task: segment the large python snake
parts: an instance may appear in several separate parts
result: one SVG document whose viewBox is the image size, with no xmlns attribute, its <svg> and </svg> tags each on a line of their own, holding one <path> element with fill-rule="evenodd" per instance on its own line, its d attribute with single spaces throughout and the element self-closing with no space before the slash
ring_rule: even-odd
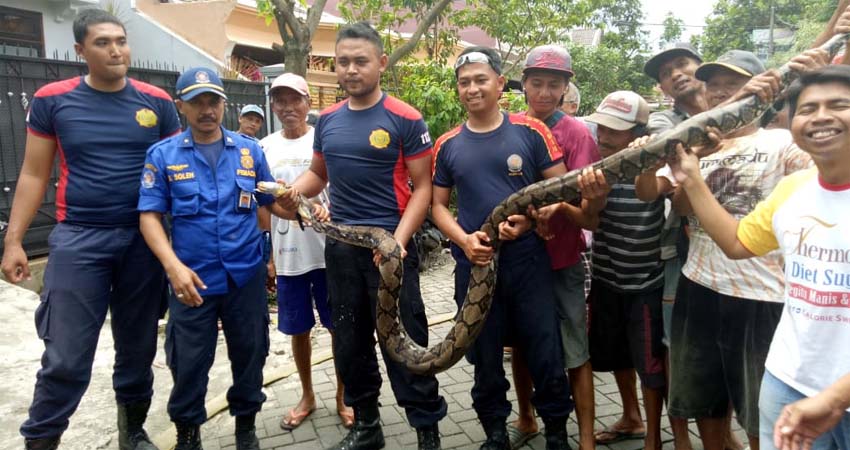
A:
<svg viewBox="0 0 850 450">
<path fill-rule="evenodd" d="M 379 266 L 380 278 L 376 316 L 376 328 L 379 340 L 392 359 L 403 364 L 416 374 L 434 374 L 448 369 L 461 358 L 482 329 L 488 313 L 496 283 L 496 254 L 488 266 L 474 266 L 465 300 L 454 324 L 444 339 L 428 348 L 421 347 L 408 337 L 398 316 L 398 301 L 402 278 L 401 250 L 393 236 L 385 230 L 373 227 L 351 226 L 314 221 L 309 201 L 302 197 L 298 207 L 298 215 L 310 219 L 314 229 L 334 239 L 358 246 L 375 249 L 382 255 Z M 660 134 L 644 145 L 623 150 L 592 165 L 594 169 L 601 170 L 609 184 L 633 181 L 637 175 L 652 169 L 675 154 L 675 147 L 680 143 L 690 146 L 699 146 L 708 143 L 706 127 L 714 127 L 724 134 L 744 127 L 755 122 L 771 105 L 752 96 L 728 105 L 693 116 L 672 129 Z M 496 252 L 499 246 L 498 224 L 515 214 L 525 214 L 529 206 L 539 208 L 559 202 L 567 202 L 580 197 L 577 180 L 580 170 L 574 170 L 560 177 L 548 179 L 528 186 L 513 194 L 497 205 L 482 225 L 481 230 L 487 234 Z M 837 35 L 821 46 L 832 58 L 849 35 Z M 786 64 L 779 69 L 783 94 L 798 75 Z M 271 186 L 257 186 L 264 192 L 275 192 L 274 182 Z M 286 189 L 278 186 L 276 194 L 281 196 Z"/>
</svg>

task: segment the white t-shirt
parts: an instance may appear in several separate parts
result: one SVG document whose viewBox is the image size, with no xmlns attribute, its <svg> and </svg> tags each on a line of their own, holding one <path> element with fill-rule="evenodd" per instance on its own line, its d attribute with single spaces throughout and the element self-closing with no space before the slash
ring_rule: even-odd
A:
<svg viewBox="0 0 850 450">
<path fill-rule="evenodd" d="M 779 247 L 785 259 L 785 305 L 766 360 L 766 368 L 773 375 L 807 396 L 813 396 L 850 372 L 850 185 L 838 186 L 828 185 L 819 180 L 816 168 L 791 175 L 782 181 L 768 198 L 740 222 L 737 232 L 738 240 L 755 255 L 762 255 Z"/>
<path fill-rule="evenodd" d="M 309 228 L 302 231 L 296 221 L 288 221 L 272 215 L 272 239 L 274 259 L 277 275 L 291 276 L 300 275 L 316 269 L 325 268 L 324 250 L 325 236 Z M 286 139 L 281 131 L 272 134 L 259 141 L 262 147 L 274 178 L 291 183 L 309 168 L 312 159 L 314 131 L 313 127 L 308 127 L 307 134 L 296 139 Z M 327 207 L 327 194 L 324 190 L 318 197 Z"/>
<path fill-rule="evenodd" d="M 723 140 L 724 147 L 719 151 L 700 159 L 701 173 L 712 192 L 722 206 L 735 218 L 740 219 L 755 209 L 756 205 L 767 197 L 782 178 L 789 174 L 811 166 L 811 157 L 797 147 L 788 131 L 760 129 L 750 135 Z M 772 252 L 761 257 L 741 260 L 730 260 L 701 226 L 697 218 L 692 215 L 688 217 L 690 227 L 690 239 L 688 256 L 682 272 L 687 278 L 716 292 L 733 297 L 781 303 L 784 297 L 783 262 L 781 252 Z"/>
</svg>

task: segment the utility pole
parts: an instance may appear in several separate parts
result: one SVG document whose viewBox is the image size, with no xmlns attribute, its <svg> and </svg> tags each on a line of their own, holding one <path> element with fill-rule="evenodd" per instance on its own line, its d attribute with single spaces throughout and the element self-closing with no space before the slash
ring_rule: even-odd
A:
<svg viewBox="0 0 850 450">
<path fill-rule="evenodd" d="M 772 57 L 774 53 L 774 37 L 775 15 L 775 0 L 771 0 L 770 3 L 769 36 L 768 51 L 768 58 Z"/>
</svg>

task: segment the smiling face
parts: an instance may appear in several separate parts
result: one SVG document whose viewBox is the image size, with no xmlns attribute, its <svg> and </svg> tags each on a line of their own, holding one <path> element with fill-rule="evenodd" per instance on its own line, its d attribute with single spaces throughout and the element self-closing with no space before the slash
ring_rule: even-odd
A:
<svg viewBox="0 0 850 450">
<path fill-rule="evenodd" d="M 658 74 L 660 87 L 664 93 L 676 100 L 697 93 L 702 87 L 702 82 L 695 77 L 695 73 L 700 64 L 696 59 L 686 56 L 678 56 L 667 61 L 660 65 Z"/>
<path fill-rule="evenodd" d="M 381 74 L 386 70 L 387 56 L 379 53 L 378 47 L 366 39 L 355 38 L 341 39 L 336 45 L 335 54 L 335 69 L 339 83 L 346 92 L 352 97 L 359 98 L 368 97 L 378 91 Z"/>
<path fill-rule="evenodd" d="M 709 108 L 713 108 L 729 98 L 740 90 L 751 78 L 745 75 L 723 68 L 718 68 L 708 79 L 705 84 L 706 90 L 706 95 Z"/>
<path fill-rule="evenodd" d="M 795 113 L 791 121 L 791 130 L 794 140 L 798 146 L 811 155 L 813 159 L 819 166 L 824 163 L 846 167 L 850 167 L 850 88 L 847 84 L 836 82 L 831 82 L 820 84 L 814 84 L 804 89 L 799 96 Z"/>
<path fill-rule="evenodd" d="M 272 94 L 272 109 L 275 114 L 283 125 L 284 129 L 289 130 L 298 130 L 305 126 L 307 115 L 309 111 L 309 101 L 306 96 L 300 94 L 292 89 L 283 87 L 275 90 Z"/>
<path fill-rule="evenodd" d="M 130 61 L 130 48 L 127 42 L 126 34 L 123 27 L 114 23 L 106 22 L 88 26 L 86 36 L 81 44 L 75 43 L 74 47 L 77 54 L 85 60 L 89 70 L 89 76 L 99 81 L 108 83 L 122 79 L 126 76 Z"/>
<path fill-rule="evenodd" d="M 472 115 L 485 114 L 499 109 L 499 100 L 505 84 L 505 79 L 493 70 L 488 63 L 468 63 L 457 69 L 457 85 L 460 102 L 464 105 L 468 113 Z"/>
<path fill-rule="evenodd" d="M 567 89 L 567 81 L 564 75 L 546 71 L 535 70 L 528 73 L 523 83 L 523 88 L 526 94 L 528 106 L 534 117 L 543 118 L 547 118 L 559 107 Z"/>
</svg>

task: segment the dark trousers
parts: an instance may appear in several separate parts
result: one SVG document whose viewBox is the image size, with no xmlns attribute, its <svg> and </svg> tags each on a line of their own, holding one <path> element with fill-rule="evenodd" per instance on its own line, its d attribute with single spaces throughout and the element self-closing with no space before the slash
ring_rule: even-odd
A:
<svg viewBox="0 0 850 450">
<path fill-rule="evenodd" d="M 474 385 L 472 391 L 473 406 L 480 419 L 494 418 L 507 418 L 511 411 L 511 403 L 505 398 L 510 385 L 506 378 L 503 364 L 503 349 L 506 345 L 522 348 L 535 389 L 531 401 L 542 418 L 567 417 L 573 408 L 568 380 L 565 374 L 558 319 L 548 256 L 541 253 L 506 265 L 502 260 L 499 268 L 495 293 L 484 328 L 467 353 L 467 358 L 475 367 Z M 460 307 L 466 295 L 470 277 L 471 265 L 459 262 L 456 267 L 455 280 L 455 299 Z"/>
<path fill-rule="evenodd" d="M 372 250 L 354 246 L 328 238 L 325 249 L 330 306 L 335 333 L 335 364 L 345 387 L 345 403 L 353 407 L 377 401 L 382 383 L 375 351 L 375 320 L 379 274 L 372 260 Z M 405 409 L 409 423 L 416 428 L 435 424 L 446 415 L 447 407 L 445 400 L 439 394 L 436 376 L 414 375 L 402 365 L 391 360 L 382 347 L 382 353 L 391 386 L 399 405 Z M 399 303 L 399 316 L 410 338 L 420 345 L 426 346 L 428 341 L 428 328 L 419 286 L 418 259 L 415 246 L 411 241 L 407 247 L 408 254 L 403 262 L 404 274 Z"/>
<path fill-rule="evenodd" d="M 167 410 L 172 421 L 195 425 L 203 424 L 207 418 L 204 403 L 209 377 L 209 371 L 214 361 L 218 332 L 218 322 L 220 318 L 225 337 L 233 380 L 233 384 L 227 392 L 230 413 L 234 416 L 248 415 L 258 412 L 266 398 L 262 391 L 263 376 L 262 372 L 269 349 L 269 319 L 265 287 L 266 267 L 261 265 L 252 279 L 242 287 L 238 287 L 229 279 L 227 294 L 203 296 L 204 302 L 200 307 L 188 307 L 171 295 L 169 299 L 170 314 L 166 332 L 166 352 L 174 383 Z"/>
<path fill-rule="evenodd" d="M 76 409 L 90 382 L 92 365 L 100 331 L 109 309 L 115 348 L 113 383 L 117 401 L 123 404 L 149 400 L 152 396 L 153 375 L 151 364 L 156 352 L 157 322 L 164 309 L 165 277 L 161 266 L 145 243 L 137 227 L 115 228 L 96 228 L 58 223 L 48 238 L 50 253 L 45 272 L 41 302 L 35 313 L 36 329 L 45 346 L 28 418 L 21 427 L 21 434 L 27 438 L 42 438 L 58 435 L 68 427 L 69 418 Z"/>
</svg>

